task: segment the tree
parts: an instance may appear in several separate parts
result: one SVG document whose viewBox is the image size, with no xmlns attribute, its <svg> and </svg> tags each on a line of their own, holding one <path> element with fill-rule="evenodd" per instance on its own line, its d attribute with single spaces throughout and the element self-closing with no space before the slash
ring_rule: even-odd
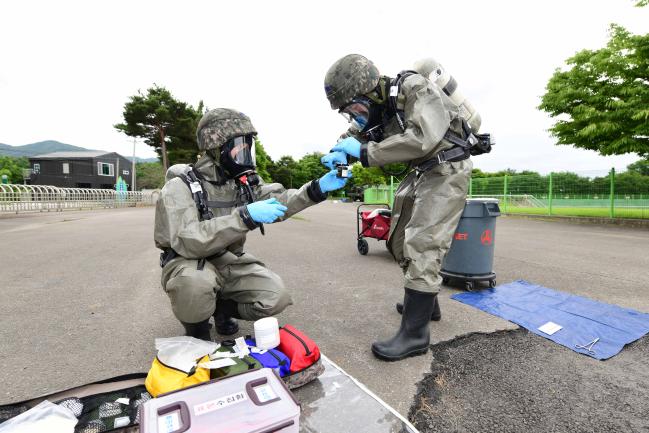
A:
<svg viewBox="0 0 649 433">
<path fill-rule="evenodd" d="M 634 172 L 640 174 L 640 175 L 649 176 L 649 158 L 645 158 L 647 159 L 642 159 L 635 162 L 627 166 L 627 170 L 631 172 Z"/>
<path fill-rule="evenodd" d="M 149 162 L 147 163 L 136 163 L 137 179 L 137 185 L 139 189 L 158 189 L 165 185 L 165 174 L 162 170 L 161 164 L 158 162 Z"/>
<path fill-rule="evenodd" d="M 271 158 L 266 152 L 260 140 L 255 136 L 255 151 L 256 169 L 257 173 L 264 181 L 268 183 L 272 183 L 273 179 L 269 171 L 269 167 L 273 165 L 273 162 Z"/>
<path fill-rule="evenodd" d="M 601 155 L 614 155 L 628 153 L 636 153 L 641 156 L 649 156 L 649 34 L 633 35 L 620 26 L 613 24 L 610 28 L 610 39 L 606 47 L 598 50 L 582 50 L 566 61 L 572 67 L 567 71 L 556 70 L 548 83 L 539 108 L 558 119 L 550 131 L 558 140 L 557 144 L 598 151 Z M 642 0 L 636 6 L 641 6 L 648 1 Z"/>
<path fill-rule="evenodd" d="M 322 164 L 321 161 L 323 154 L 319 152 L 315 152 L 304 155 L 297 163 L 297 168 L 294 174 L 293 180 L 293 184 L 296 188 L 315 179 L 318 179 L 327 173 L 330 170 Z"/>
<path fill-rule="evenodd" d="M 23 184 L 23 170 L 29 168 L 29 162 L 27 158 L 23 157 L 16 158 L 8 156 L 4 156 L 0 155 L 0 177 L 3 175 L 7 175 L 9 183 L 18 184 Z"/>
<path fill-rule="evenodd" d="M 270 175 L 274 181 L 281 184 L 286 188 L 293 188 L 293 178 L 294 174 L 297 170 L 297 164 L 294 159 L 290 156 L 285 155 L 271 165 L 267 167 Z"/>
<path fill-rule="evenodd" d="M 364 167 L 359 163 L 357 163 L 352 166 L 352 176 L 351 183 L 355 186 L 365 186 L 380 185 L 389 183 L 389 177 L 387 180 L 385 173 L 378 167 Z"/>
<path fill-rule="evenodd" d="M 115 128 L 129 136 L 143 138 L 146 144 L 152 146 L 161 157 L 163 169 L 165 173 L 169 166 L 168 148 L 172 149 L 172 156 L 177 160 L 187 159 L 191 155 L 195 155 L 197 147 L 195 135 L 196 125 L 202 114 L 203 105 L 201 101 L 196 109 L 186 103 L 176 100 L 168 90 L 155 84 L 144 94 L 140 91 L 125 103 L 123 113 L 124 123 L 114 125 Z"/>
</svg>

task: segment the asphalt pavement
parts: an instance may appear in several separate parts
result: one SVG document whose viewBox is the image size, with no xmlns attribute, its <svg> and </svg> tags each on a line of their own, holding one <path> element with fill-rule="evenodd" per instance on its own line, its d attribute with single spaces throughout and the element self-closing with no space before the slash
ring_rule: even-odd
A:
<svg viewBox="0 0 649 433">
<path fill-rule="evenodd" d="M 152 243 L 154 209 L 150 208 L 123 209 L 22 215 L 0 217 L 0 282 L 2 297 L 0 304 L 0 405 L 121 374 L 146 371 L 155 354 L 153 338 L 179 335 L 183 329 L 174 318 L 159 282 L 158 252 Z M 293 294 L 294 304 L 278 317 L 281 323 L 292 323 L 312 337 L 326 355 L 403 414 L 408 414 L 417 390 L 416 385 L 431 369 L 432 353 L 390 364 L 374 359 L 369 348 L 373 340 L 393 335 L 400 321 L 393 304 L 403 296 L 401 273 L 382 243 L 370 240 L 370 254 L 361 257 L 356 250 L 355 204 L 327 202 L 306 210 L 288 221 L 266 226 L 266 237 L 256 232 L 249 235 L 248 249 L 282 277 Z M 649 231 L 617 227 L 604 227 L 501 217 L 497 225 L 495 267 L 499 283 L 520 279 L 649 313 Z M 431 325 L 432 344 L 476 332 L 486 333 L 517 328 L 510 323 L 449 299 L 456 290 L 444 287 L 441 298 L 442 320 Z M 251 325 L 242 325 L 242 333 L 250 333 Z"/>
</svg>

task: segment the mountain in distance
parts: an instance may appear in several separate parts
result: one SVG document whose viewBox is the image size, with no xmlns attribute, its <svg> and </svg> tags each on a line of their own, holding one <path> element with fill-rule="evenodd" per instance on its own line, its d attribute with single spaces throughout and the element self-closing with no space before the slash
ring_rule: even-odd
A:
<svg viewBox="0 0 649 433">
<path fill-rule="evenodd" d="M 43 141 L 20 146 L 13 146 L 0 143 L 0 155 L 16 157 L 27 157 L 54 152 L 69 151 L 85 151 L 92 150 L 81 147 L 67 144 L 52 140 L 46 140 L 48 141 Z"/>
<path fill-rule="evenodd" d="M 53 140 L 44 141 L 18 146 L 13 146 L 6 144 L 0 143 L 0 155 L 15 157 L 28 157 L 56 152 L 71 151 L 88 151 L 95 150 L 63 143 Z M 136 157 L 136 162 L 157 162 L 159 158 L 142 158 Z M 126 158 L 130 160 L 133 158 L 128 155 Z"/>
</svg>

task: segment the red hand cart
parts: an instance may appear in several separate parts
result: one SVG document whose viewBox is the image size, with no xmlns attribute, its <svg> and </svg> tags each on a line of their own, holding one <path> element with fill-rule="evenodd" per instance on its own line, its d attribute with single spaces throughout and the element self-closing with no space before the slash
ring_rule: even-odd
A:
<svg viewBox="0 0 649 433">
<path fill-rule="evenodd" d="M 369 250 L 369 245 L 365 238 L 374 238 L 380 241 L 387 241 L 389 235 L 391 222 L 391 210 L 389 204 L 362 204 L 357 207 L 357 246 L 358 250 L 361 255 L 366 255 Z M 361 210 L 370 206 L 381 206 L 372 210 Z"/>
</svg>

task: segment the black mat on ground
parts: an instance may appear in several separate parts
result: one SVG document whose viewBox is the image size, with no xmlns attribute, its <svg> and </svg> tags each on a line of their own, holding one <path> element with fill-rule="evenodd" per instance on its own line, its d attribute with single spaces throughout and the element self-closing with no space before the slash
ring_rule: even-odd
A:
<svg viewBox="0 0 649 433">
<path fill-rule="evenodd" d="M 474 334 L 434 346 L 432 372 L 419 384 L 418 393 L 411 409 L 409 418 L 421 432 L 581 432 L 649 432 L 649 370 L 646 363 L 649 358 L 649 337 L 644 338 L 628 346 L 620 355 L 603 362 L 585 357 L 521 329 L 490 334 Z"/>
</svg>

